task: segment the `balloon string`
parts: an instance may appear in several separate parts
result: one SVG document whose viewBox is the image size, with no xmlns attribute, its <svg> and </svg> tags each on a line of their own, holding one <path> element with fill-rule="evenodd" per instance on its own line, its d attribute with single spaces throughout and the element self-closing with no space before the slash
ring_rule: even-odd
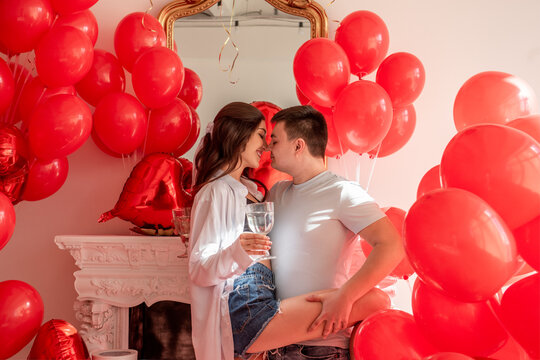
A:
<svg viewBox="0 0 540 360">
<path fill-rule="evenodd" d="M 366 188 L 366 192 L 368 191 L 371 183 L 372 178 L 377 160 L 378 156 L 382 143 L 383 142 L 379 143 L 375 157 L 375 158 L 373 161 L 372 168 L 371 166 L 370 173 L 368 178 L 368 182 Z"/>
<path fill-rule="evenodd" d="M 17 121 L 14 121 L 20 101 L 22 97 L 22 91 L 24 86 L 28 83 L 30 78 L 32 77 L 31 72 L 35 66 L 28 57 L 27 60 L 32 67 L 32 70 L 26 73 L 24 80 L 20 82 L 23 76 L 23 71 L 24 67 L 18 63 L 18 71 L 19 69 L 18 75 L 14 77 L 15 79 L 16 89 L 17 87 L 21 90 L 16 92 L 16 97 L 12 103 L 10 107 L 10 112 L 9 121 L 12 125 Z M 36 105 L 38 104 L 46 89 L 45 87 L 37 102 L 36 101 Z"/>
<path fill-rule="evenodd" d="M 152 110 L 153 109 L 149 109 L 147 121 L 146 131 L 143 145 L 142 152 L 143 156 L 145 154 L 147 142 L 148 136 L 149 126 L 150 118 Z"/>
<path fill-rule="evenodd" d="M 150 16 L 152 16 L 148 13 L 153 9 L 154 3 L 153 5 L 153 0 L 149 0 L 150 4 L 150 6 L 145 12 L 142 18 L 142 24 L 143 28 L 151 32 L 158 32 L 154 29 L 150 28 L 145 25 L 145 18 L 147 15 Z"/>
<path fill-rule="evenodd" d="M 227 35 L 227 38 L 223 44 L 220 50 L 218 58 L 218 62 L 220 66 L 221 66 L 221 60 L 223 52 L 226 46 L 230 41 L 232 46 L 234 47 L 236 53 L 232 63 L 225 68 L 221 67 L 221 68 L 222 71 L 229 71 L 228 78 L 230 84 L 236 84 L 238 80 L 232 82 L 231 78 L 232 72 L 235 66 L 236 61 L 239 55 L 239 49 L 233 39 L 231 34 L 234 14 L 235 6 L 235 0 L 233 0 L 232 4 L 230 20 L 229 21 L 229 28 L 226 28 L 223 23 L 222 26 Z M 223 5 L 220 9 L 220 18 L 222 15 L 222 11 Z"/>
</svg>

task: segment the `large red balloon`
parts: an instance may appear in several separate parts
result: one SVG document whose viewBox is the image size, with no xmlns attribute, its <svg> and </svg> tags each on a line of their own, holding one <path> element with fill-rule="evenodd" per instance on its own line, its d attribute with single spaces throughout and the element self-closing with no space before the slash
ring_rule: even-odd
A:
<svg viewBox="0 0 540 360">
<path fill-rule="evenodd" d="M 387 92 L 392 102 L 394 108 L 402 107 L 410 104 L 417 99 L 423 89 L 425 82 L 425 70 L 420 60 L 415 56 L 409 53 L 404 52 L 400 52 L 389 55 L 382 63 L 377 71 L 376 82 L 382 86 Z"/>
<path fill-rule="evenodd" d="M 481 301 L 491 297 L 510 279 L 517 269 L 517 251 L 513 235 L 500 217 L 487 203 L 474 194 L 460 189 L 451 188 L 429 192 L 414 203 L 407 214 L 404 225 L 405 248 L 410 262 L 420 278 L 430 285 L 462 301 Z"/>
<path fill-rule="evenodd" d="M 92 65 L 94 53 L 93 45 L 87 35 L 77 28 L 70 26 L 53 26 L 49 32 L 44 36 L 37 46 L 35 52 L 36 56 L 35 61 L 38 75 L 47 86 L 54 87 L 72 85 L 81 80 L 88 72 Z"/>
<path fill-rule="evenodd" d="M 0 1 L 0 39 L 0 43 L 12 54 L 16 54 L 33 50 L 41 38 L 49 29 L 53 22 L 55 15 L 49 0 L 26 0 L 8 1 Z"/>
<path fill-rule="evenodd" d="M 417 199 L 418 199 L 425 194 L 433 190 L 436 190 L 442 188 L 440 173 L 440 165 L 436 165 L 426 172 L 422 178 L 418 186 L 417 191 Z"/>
<path fill-rule="evenodd" d="M 412 315 L 398 310 L 383 310 L 371 315 L 354 328 L 351 338 L 350 345 L 351 358 L 355 360 L 385 360 L 418 359 L 436 352 L 436 350 L 423 336 L 416 324 Z"/>
<path fill-rule="evenodd" d="M 147 125 L 147 115 L 144 108 L 134 96 L 123 93 L 110 93 L 102 98 L 95 109 L 94 116 L 94 130 L 101 141 L 107 148 L 116 153 L 123 154 L 129 154 L 142 145 L 145 137 Z"/>
<path fill-rule="evenodd" d="M 0 281 L 0 345 L 0 358 L 5 359 L 9 358 L 19 352 L 35 335 L 38 331 L 44 314 L 43 302 L 40 295 L 36 289 L 24 282 L 16 280 Z"/>
<path fill-rule="evenodd" d="M 68 26 L 72 26 L 80 30 L 87 35 L 93 45 L 95 45 L 97 39 L 98 33 L 98 27 L 97 20 L 94 15 L 90 10 L 84 10 L 78 12 L 62 15 L 56 19 L 53 26 L 60 26 L 64 25 Z"/>
<path fill-rule="evenodd" d="M 16 216 L 14 208 L 11 200 L 7 196 L 0 192 L 0 250 L 5 246 L 10 239 L 13 233 L 15 226 L 16 220 Z M 0 310 L 0 316 L 2 316 L 1 309 Z M 0 328 L 1 330 L 1 323 Z"/>
<path fill-rule="evenodd" d="M 453 299 L 430 287 L 417 278 L 413 287 L 412 300 L 412 308 L 415 320 L 425 336 L 441 351 L 449 351 L 461 353 L 471 356 L 486 356 L 501 348 L 508 338 L 505 328 L 501 325 L 494 311 L 498 311 L 499 303 L 493 298 L 482 302 L 468 303 Z"/>
<path fill-rule="evenodd" d="M 49 161 L 43 161 L 37 160 L 31 164 L 29 172 L 22 195 L 22 200 L 33 201 L 37 201 L 49 197 L 58 191 L 66 181 L 68 173 L 69 167 L 67 158 L 63 157 L 63 158 L 54 159 Z"/>
<path fill-rule="evenodd" d="M 342 48 L 332 40 L 325 38 L 315 38 L 305 42 L 297 51 L 293 63 L 293 70 L 297 85 L 302 93 L 314 102 L 325 107 L 332 107 L 336 102 L 341 92 L 349 82 L 350 72 L 349 62 L 346 54 Z"/>
<path fill-rule="evenodd" d="M 459 90 L 454 102 L 453 112 L 455 127 L 459 131 L 468 126 L 482 123 L 505 124 L 517 118 L 529 115 L 538 111 L 538 105 L 537 98 L 532 88 L 523 80 L 513 75 L 501 72 L 491 71 L 487 71 L 475 75 L 466 81 Z"/>
<path fill-rule="evenodd" d="M 201 79 L 199 77 L 196 72 L 188 68 L 184 68 L 185 74 L 184 82 L 180 91 L 178 97 L 191 107 L 195 109 L 199 106 L 202 98 L 203 91 Z"/>
<path fill-rule="evenodd" d="M 11 104 L 13 100 L 15 91 L 15 82 L 12 74 L 7 64 L 4 59 L 0 58 L 0 115 L 2 115 L 8 108 Z"/>
<path fill-rule="evenodd" d="M 114 152 L 106 147 L 101 140 L 97 134 L 96 133 L 94 128 L 91 133 L 91 137 L 97 147 L 103 152 L 108 155 L 113 156 L 111 157 L 122 158 L 124 154 L 121 154 Z"/>
<path fill-rule="evenodd" d="M 345 143 L 339 139 L 335 126 L 333 112 L 331 108 L 327 108 L 323 107 L 313 104 L 312 106 L 322 114 L 326 120 L 328 136 L 327 147 L 326 145 L 325 155 L 329 157 L 337 157 L 341 156 L 349 150 Z M 298 95 L 298 89 L 297 92 Z"/>
<path fill-rule="evenodd" d="M 146 154 L 157 152 L 161 152 L 172 153 L 178 149 L 188 138 L 191 130 L 192 121 L 191 116 L 191 111 L 188 105 L 183 101 L 179 99 L 174 99 L 171 103 L 161 108 L 151 110 L 148 120 L 148 127 L 144 150 Z"/>
<path fill-rule="evenodd" d="M 150 15 L 140 12 L 136 12 L 127 15 L 117 25 L 114 36 L 114 46 L 117 57 L 126 70 L 132 72 L 132 67 L 139 56 L 149 49 L 156 46 L 166 47 L 166 35 L 164 29 L 156 18 Z"/>
<path fill-rule="evenodd" d="M 197 141 L 198 137 L 200 133 L 200 121 L 199 117 L 197 113 L 194 109 L 190 107 L 192 118 L 191 116 L 192 121 L 189 135 L 186 141 L 182 144 L 180 148 L 174 152 L 174 157 L 179 157 L 183 155 L 192 148 Z"/>
<path fill-rule="evenodd" d="M 50 0 L 53 7 L 56 12 L 62 15 L 84 10 L 89 8 L 95 4 L 99 0 Z"/>
<path fill-rule="evenodd" d="M 414 131 L 416 123 L 416 114 L 414 106 L 411 104 L 401 108 L 394 108 L 392 121 L 388 132 L 381 142 L 380 147 L 377 146 L 369 152 L 370 155 L 380 157 L 384 157 L 392 154 L 401 149 L 410 139 Z"/>
<path fill-rule="evenodd" d="M 306 105 L 310 103 L 310 99 L 309 99 L 302 93 L 298 87 L 298 85 L 296 85 L 296 94 L 299 101 L 301 105 Z"/>
<path fill-rule="evenodd" d="M 129 221 L 141 228 L 148 229 L 163 229 L 172 228 L 172 209 L 191 206 L 192 196 L 190 192 L 192 171 L 192 163 L 184 159 L 176 159 L 169 155 L 161 153 L 149 154 L 139 162 L 133 169 L 114 208 L 106 213 L 102 214 L 98 221 L 104 222 L 116 217 Z"/>
<path fill-rule="evenodd" d="M 540 271 L 540 215 L 529 222 L 517 228 L 513 231 L 518 251 L 522 258 L 532 267 L 538 271 Z"/>
<path fill-rule="evenodd" d="M 388 95 L 383 88 L 373 82 L 364 80 L 360 80 L 347 86 L 341 93 L 334 109 L 334 122 L 339 139 L 352 151 L 361 154 L 369 151 L 377 146 L 387 134 L 390 128 L 393 115 L 392 104 Z"/>
<path fill-rule="evenodd" d="M 30 352 L 27 358 L 32 360 L 39 359 L 46 359 L 85 360 L 90 359 L 89 353 L 83 340 L 75 327 L 66 321 L 57 319 L 52 319 L 43 324 L 40 328 L 34 341 Z"/>
<path fill-rule="evenodd" d="M 386 55 L 389 45 L 389 32 L 384 22 L 379 16 L 374 13 L 365 11 L 356 11 L 348 15 L 341 21 L 340 25 L 336 31 L 335 40 L 346 51 L 351 67 L 351 72 L 361 78 L 375 70 L 380 64 Z"/>
<path fill-rule="evenodd" d="M 38 105 L 32 115 L 29 126 L 29 141 L 32 151 L 37 158 L 44 160 L 50 160 L 66 156 L 76 151 L 87 140 L 90 135 L 92 127 L 92 113 L 86 104 L 79 98 L 73 95 L 64 94 L 60 94 L 49 98 Z"/>
<path fill-rule="evenodd" d="M 540 274 L 536 273 L 518 281 L 510 286 L 504 293 L 501 303 L 501 319 L 510 333 L 517 341 L 528 353 L 534 359 L 540 359 L 540 353 Z"/>
<path fill-rule="evenodd" d="M 93 63 L 89 71 L 82 80 L 76 84 L 77 91 L 81 97 L 91 105 L 96 106 L 103 97 L 109 93 L 116 92 L 124 92 L 126 80 L 124 70 L 119 61 L 113 54 L 104 50 L 96 49 L 94 53 Z"/>
<path fill-rule="evenodd" d="M 531 115 L 518 118 L 511 121 L 506 124 L 506 125 L 525 132 L 529 135 L 533 137 L 536 141 L 540 143 L 540 115 L 534 114 L 536 115 Z"/>
<path fill-rule="evenodd" d="M 510 228 L 514 229 L 530 221 L 540 214 L 540 144 L 526 134 L 506 126 L 487 124 L 470 127 L 461 131 L 449 142 L 444 151 L 441 162 L 441 178 L 445 187 L 454 187 L 464 189 L 481 197 L 499 214 Z"/>
<path fill-rule="evenodd" d="M 132 73 L 132 78 L 133 88 L 139 100 L 145 105 L 150 108 L 157 108 L 162 107 L 172 102 L 177 96 L 182 86 L 184 79 L 184 68 L 178 55 L 168 48 L 162 47 L 156 47 L 146 51 L 138 58 L 133 66 Z"/>
</svg>

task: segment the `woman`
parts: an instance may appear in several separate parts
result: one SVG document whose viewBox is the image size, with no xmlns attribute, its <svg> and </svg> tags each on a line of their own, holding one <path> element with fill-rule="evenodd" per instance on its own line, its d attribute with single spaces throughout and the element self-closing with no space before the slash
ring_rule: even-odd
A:
<svg viewBox="0 0 540 360">
<path fill-rule="evenodd" d="M 257 108 L 245 103 L 236 102 L 227 105 L 219 111 L 214 120 L 213 127 L 202 139 L 202 145 L 195 158 L 196 177 L 194 186 L 196 193 L 192 210 L 189 264 L 192 302 L 192 337 L 197 360 L 231 359 L 235 356 L 243 356 L 322 336 L 322 327 L 310 332 L 306 330 L 321 312 L 321 303 L 305 301 L 308 294 L 280 301 L 276 299 L 272 273 L 269 261 L 253 262 L 249 255 L 262 255 L 272 246 L 269 238 L 264 235 L 245 232 L 245 207 L 247 203 L 262 201 L 264 197 L 257 190 L 257 185 L 246 176 L 248 168 L 258 168 L 260 158 L 265 148 L 266 129 L 263 115 Z M 375 311 L 388 306 L 388 297 L 381 291 L 374 289 L 355 303 L 350 318 L 350 326 Z"/>
</svg>

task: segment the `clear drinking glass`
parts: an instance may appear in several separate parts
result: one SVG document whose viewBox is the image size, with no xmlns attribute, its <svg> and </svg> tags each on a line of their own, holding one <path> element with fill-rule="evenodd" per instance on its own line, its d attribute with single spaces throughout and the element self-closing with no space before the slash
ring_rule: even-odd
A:
<svg viewBox="0 0 540 360">
<path fill-rule="evenodd" d="M 274 206 L 273 202 L 263 202 L 261 203 L 254 203 L 246 205 L 246 215 L 248 223 L 249 228 L 255 233 L 267 235 L 270 232 L 273 226 L 274 222 Z M 254 261 L 257 261 L 269 259 L 275 259 L 275 256 L 270 256 L 267 251 L 267 255 L 253 255 L 251 256 Z"/>
<path fill-rule="evenodd" d="M 173 222 L 177 233 L 180 236 L 181 240 L 185 247 L 185 253 L 177 257 L 182 258 L 187 257 L 188 246 L 190 229 L 190 225 L 191 207 L 186 207 L 182 208 L 174 209 L 172 211 Z"/>
</svg>

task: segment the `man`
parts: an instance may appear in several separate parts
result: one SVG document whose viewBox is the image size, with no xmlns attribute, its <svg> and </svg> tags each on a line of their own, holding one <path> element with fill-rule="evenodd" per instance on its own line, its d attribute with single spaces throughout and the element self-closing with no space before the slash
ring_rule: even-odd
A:
<svg viewBox="0 0 540 360">
<path fill-rule="evenodd" d="M 280 111 L 271 119 L 275 125 L 270 146 L 273 167 L 292 176 L 292 181 L 279 182 L 270 191 L 268 200 L 274 202 L 276 218 L 274 227 L 270 235 L 273 243 L 271 251 L 276 258 L 272 262 L 275 278 L 278 298 L 283 299 L 318 290 L 338 287 L 338 291 L 310 297 L 308 301 L 322 301 L 322 311 L 309 329 L 324 326 L 323 338 L 270 351 L 269 359 L 310 359 L 330 356 L 334 358 L 349 359 L 349 331 L 346 327 L 352 304 L 375 286 L 394 269 L 404 256 L 404 252 L 399 235 L 392 224 L 369 195 L 358 184 L 340 177 L 326 170 L 325 163 L 325 151 L 327 140 L 327 128 L 324 116 L 310 106 L 297 106 Z M 348 279 L 354 235 L 358 234 L 374 248 L 359 271 Z"/>
</svg>

